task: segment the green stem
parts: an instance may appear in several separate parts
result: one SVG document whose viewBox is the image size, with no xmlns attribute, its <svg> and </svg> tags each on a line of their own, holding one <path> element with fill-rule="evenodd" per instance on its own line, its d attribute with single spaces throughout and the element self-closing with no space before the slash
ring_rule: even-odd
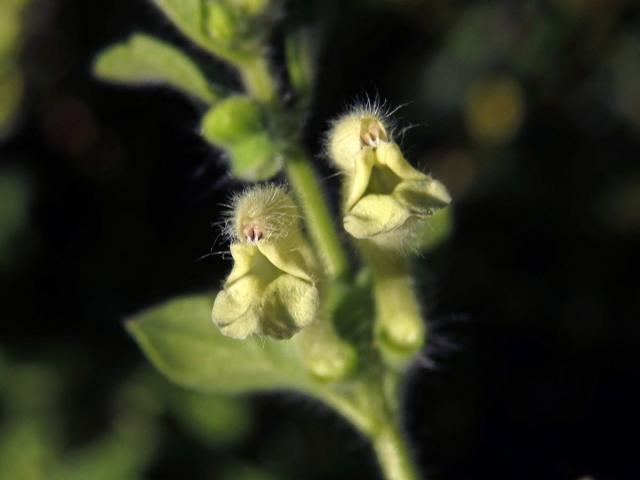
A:
<svg viewBox="0 0 640 480">
<path fill-rule="evenodd" d="M 269 103 L 275 99 L 277 94 L 277 86 L 271 73 L 269 63 L 263 55 L 256 55 L 245 58 L 241 61 L 235 62 L 241 74 L 242 80 L 247 90 L 253 97 L 262 102 Z"/>
<path fill-rule="evenodd" d="M 406 441 L 398 426 L 393 423 L 389 423 L 384 425 L 375 436 L 371 437 L 372 444 L 384 476 L 385 480 L 419 480 L 419 475 L 410 457 L 410 451 Z"/>
<path fill-rule="evenodd" d="M 385 400 L 381 387 L 365 383 L 353 382 L 348 393 L 344 391 L 323 390 L 319 392 L 319 396 L 347 419 L 364 435 L 369 439 L 371 443 L 385 480 L 419 480 L 417 469 L 411 458 L 410 449 L 406 439 L 399 426 L 397 415 Z"/>
<path fill-rule="evenodd" d="M 323 194 L 318 183 L 316 176 L 306 156 L 299 151 L 290 155 L 286 163 L 286 173 L 300 202 L 306 221 L 307 227 L 314 243 L 319 252 L 328 275 L 332 279 L 344 277 L 348 270 L 347 258 L 336 232 Z M 245 86 L 250 94 L 255 98 L 264 103 L 273 103 L 277 96 L 277 87 L 274 79 L 270 71 L 269 64 L 263 55 L 255 55 L 236 63 L 240 71 Z"/>
<path fill-rule="evenodd" d="M 317 392 L 318 397 L 322 399 L 336 411 L 346 419 L 360 432 L 370 438 L 370 433 L 376 429 L 377 422 L 373 419 L 373 415 L 367 410 L 363 409 L 354 399 L 344 394 L 344 392 L 336 392 L 328 389 Z"/>
<path fill-rule="evenodd" d="M 286 174 L 302 208 L 308 230 L 327 273 L 332 280 L 344 277 L 348 271 L 348 261 L 342 245 L 339 239 L 323 194 L 308 158 L 299 151 L 290 155 L 286 163 Z"/>
</svg>

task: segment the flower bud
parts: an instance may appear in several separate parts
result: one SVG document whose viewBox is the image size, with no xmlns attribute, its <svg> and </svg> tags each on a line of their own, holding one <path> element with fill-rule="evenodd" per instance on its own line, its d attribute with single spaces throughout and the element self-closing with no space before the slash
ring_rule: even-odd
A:
<svg viewBox="0 0 640 480">
<path fill-rule="evenodd" d="M 264 121 L 260 107 L 255 100 L 247 96 L 241 95 L 233 95 L 219 102 L 206 113 L 201 122 L 202 135 L 211 143 L 222 146 L 229 146 L 239 142 L 244 138 L 264 129 Z"/>
<path fill-rule="evenodd" d="M 248 96 L 236 95 L 224 100 L 215 105 L 205 114 L 201 126 L 202 135 L 208 142 L 222 148 L 226 151 L 230 164 L 231 172 L 235 177 L 248 181 L 255 181 L 264 180 L 272 177 L 282 168 L 283 160 L 278 147 L 271 138 L 267 130 L 261 109 L 257 102 Z"/>
<path fill-rule="evenodd" d="M 230 164 L 232 175 L 237 178 L 252 182 L 264 180 L 271 178 L 277 174 L 283 166 L 284 158 L 279 149 L 266 132 L 261 133 L 247 137 L 227 149 L 227 153 Z"/>
<path fill-rule="evenodd" d="M 398 249 L 413 246 L 414 233 L 434 211 L 450 204 L 450 196 L 444 185 L 412 167 L 404 157 L 398 146 L 390 139 L 389 132 L 382 116 L 374 110 L 349 114 L 335 124 L 330 135 L 328 145 L 329 153 L 336 164 L 346 174 L 344 213 L 343 223 L 346 230 L 355 238 L 371 240 L 380 247 Z"/>
<path fill-rule="evenodd" d="M 319 305 L 319 293 L 314 280 L 315 260 L 299 228 L 297 207 L 284 189 L 272 185 L 257 187 L 238 197 L 235 201 L 227 232 L 234 240 L 230 248 L 235 264 L 214 303 L 212 318 L 223 334 L 238 339 L 243 339 L 252 334 L 264 335 L 279 339 L 289 338 L 315 320 Z"/>
</svg>

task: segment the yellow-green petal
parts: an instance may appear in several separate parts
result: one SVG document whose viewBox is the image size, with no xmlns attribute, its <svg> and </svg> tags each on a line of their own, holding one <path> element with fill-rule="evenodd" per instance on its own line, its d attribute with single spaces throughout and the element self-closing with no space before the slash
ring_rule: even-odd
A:
<svg viewBox="0 0 640 480">
<path fill-rule="evenodd" d="M 413 213 L 420 215 L 430 215 L 437 209 L 447 206 L 451 200 L 449 193 L 442 183 L 428 177 L 422 180 L 409 180 L 401 182 L 394 190 L 393 195 L 397 200 Z"/>
<path fill-rule="evenodd" d="M 416 169 L 406 160 L 397 144 L 390 142 L 382 142 L 376 149 L 376 159 L 379 164 L 386 166 L 395 174 L 400 178 L 404 180 L 418 180 L 428 178 L 425 174 Z"/>
<path fill-rule="evenodd" d="M 254 262 L 254 257 L 258 252 L 256 245 L 252 244 L 244 244 L 236 243 L 230 245 L 230 251 L 234 261 L 234 265 L 226 281 L 226 285 L 231 284 L 249 273 Z"/>
<path fill-rule="evenodd" d="M 300 250 L 296 248 L 296 243 L 293 238 L 301 238 L 297 235 L 292 235 L 292 238 L 286 238 L 279 241 L 271 242 L 259 242 L 256 244 L 259 251 L 277 268 L 283 272 L 308 282 L 312 281 L 310 267 L 304 259 Z"/>
<path fill-rule="evenodd" d="M 369 194 L 359 200 L 344 218 L 344 226 L 348 233 L 355 237 L 360 239 L 369 238 L 398 229 L 411 217 L 411 212 L 393 197 L 389 195 L 375 194 Z"/>
<path fill-rule="evenodd" d="M 225 288 L 216 296 L 212 311 L 212 319 L 223 335 L 238 339 L 243 339 L 259 331 L 260 311 L 260 299 L 264 290 L 264 283 L 257 277 L 253 275 L 246 275 Z"/>
<path fill-rule="evenodd" d="M 346 208 L 347 210 L 351 209 L 356 202 L 360 199 L 367 189 L 370 181 L 372 170 L 376 160 L 374 152 L 371 148 L 366 148 L 361 150 L 360 150 L 354 159 L 354 165 L 353 176 L 351 180 L 349 193 L 346 202 Z"/>
<path fill-rule="evenodd" d="M 282 275 L 268 285 L 263 295 L 261 314 L 262 318 L 261 329 L 263 334 L 280 339 L 290 338 L 301 329 L 309 325 L 314 321 L 318 311 L 319 303 L 319 294 L 317 288 L 312 284 L 290 275 Z"/>
</svg>

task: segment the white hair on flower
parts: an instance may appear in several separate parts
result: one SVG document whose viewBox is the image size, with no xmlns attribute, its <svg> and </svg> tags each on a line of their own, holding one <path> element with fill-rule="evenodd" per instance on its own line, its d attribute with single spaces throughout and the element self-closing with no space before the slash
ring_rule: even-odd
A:
<svg viewBox="0 0 640 480">
<path fill-rule="evenodd" d="M 224 232 L 231 242 L 248 243 L 255 243 L 261 241 L 267 242 L 274 239 L 286 237 L 292 231 L 298 227 L 300 215 L 297 207 L 287 192 L 285 187 L 271 183 L 254 186 L 233 195 L 224 223 Z"/>
</svg>

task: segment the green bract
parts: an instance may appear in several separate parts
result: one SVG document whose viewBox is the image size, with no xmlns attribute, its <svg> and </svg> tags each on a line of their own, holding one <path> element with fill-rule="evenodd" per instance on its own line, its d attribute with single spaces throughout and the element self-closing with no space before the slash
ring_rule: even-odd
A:
<svg viewBox="0 0 640 480">
<path fill-rule="evenodd" d="M 234 95 L 218 103 L 207 112 L 202 121 L 201 129 L 203 137 L 212 144 L 225 150 L 234 176 L 247 181 L 256 181 L 268 179 L 275 175 L 282 167 L 283 159 L 278 147 L 273 141 L 266 128 L 261 106 L 254 100 L 248 96 Z"/>
<path fill-rule="evenodd" d="M 249 136 L 229 147 L 227 152 L 232 174 L 236 177 L 243 180 L 252 182 L 270 179 L 282 169 L 284 158 L 277 145 L 275 145 L 272 138 L 265 132 L 260 133 Z"/>
<path fill-rule="evenodd" d="M 239 142 L 248 136 L 254 135 L 256 132 L 264 129 L 264 121 L 259 104 L 250 97 L 242 95 L 234 95 L 223 100 L 205 114 L 202 121 L 202 135 L 212 143 L 223 146 L 229 146 Z"/>
</svg>

